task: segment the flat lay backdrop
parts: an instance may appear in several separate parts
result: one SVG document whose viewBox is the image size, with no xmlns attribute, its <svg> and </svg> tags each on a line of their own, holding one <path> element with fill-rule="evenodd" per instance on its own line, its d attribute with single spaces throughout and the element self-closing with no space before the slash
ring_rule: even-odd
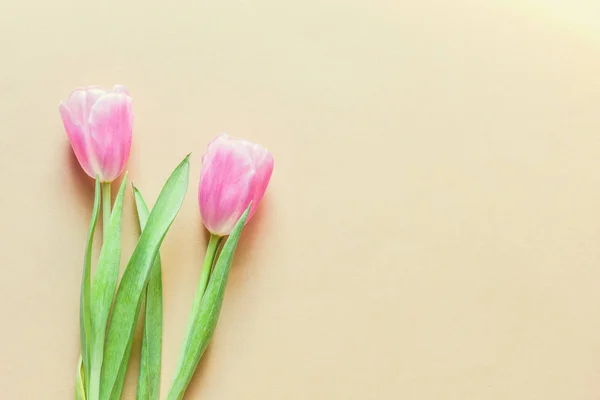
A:
<svg viewBox="0 0 600 400">
<path fill-rule="evenodd" d="M 594 0 L 369 0 L 208 0 L 156 1 L 4 0 L 0 12 L 0 399 L 71 399 L 78 352 L 78 298 L 85 237 L 91 211 L 93 183 L 78 169 L 58 115 L 58 102 L 77 86 L 125 84 L 133 95 L 136 118 L 129 175 L 151 204 L 169 173 L 188 152 L 192 152 L 191 180 L 187 198 L 163 245 L 165 330 L 162 396 L 171 380 L 207 241 L 198 215 L 196 195 L 203 150 L 214 134 L 225 132 L 257 141 L 274 152 L 275 172 L 261 208 L 245 231 L 233 267 L 216 335 L 196 374 L 187 399 L 214 399 L 595 400 L 600 398 L 600 24 L 600 3 Z M 139 233 L 130 190 L 125 202 L 123 267 Z M 140 344 L 136 343 L 124 398 L 134 399 Z"/>
</svg>

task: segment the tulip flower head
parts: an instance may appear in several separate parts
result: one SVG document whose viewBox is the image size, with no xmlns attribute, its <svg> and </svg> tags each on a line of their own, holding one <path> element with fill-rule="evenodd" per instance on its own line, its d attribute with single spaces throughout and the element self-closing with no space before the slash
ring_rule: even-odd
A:
<svg viewBox="0 0 600 400">
<path fill-rule="evenodd" d="M 98 176 L 102 182 L 112 182 L 122 173 L 129 157 L 132 138 L 132 127 L 133 121 L 132 100 L 126 88 L 117 84 L 112 90 L 106 90 L 95 87 L 74 90 L 67 100 L 60 102 L 59 110 L 66 132 L 76 157 L 84 171 L 92 178 Z"/>
<path fill-rule="evenodd" d="M 243 139 L 233 138 L 226 134 L 220 134 L 210 143 L 206 152 L 203 157 L 203 165 L 198 193 L 201 217 L 206 228 L 214 235 L 223 236 L 230 234 L 237 221 L 252 201 L 252 206 L 246 222 L 250 220 L 265 192 L 272 174 L 274 163 L 271 153 L 261 146 Z"/>
</svg>

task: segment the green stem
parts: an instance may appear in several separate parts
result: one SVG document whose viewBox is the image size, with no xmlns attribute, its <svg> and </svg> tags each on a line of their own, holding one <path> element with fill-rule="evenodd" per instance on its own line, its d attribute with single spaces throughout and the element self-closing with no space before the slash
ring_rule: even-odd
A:
<svg viewBox="0 0 600 400">
<path fill-rule="evenodd" d="M 102 182 L 101 185 L 102 206 L 103 228 L 103 250 L 109 239 L 111 210 L 112 206 L 111 205 L 111 182 Z M 94 353 L 92 356 L 90 380 L 88 387 L 88 392 L 86 395 L 88 400 L 97 400 L 99 397 L 99 388 L 102 357 L 102 354 Z M 100 350 L 94 348 L 93 352 L 102 351 L 102 347 Z M 94 344 L 97 338 L 93 338 L 92 341 Z M 97 325 L 100 322 L 96 322 Z"/>
<path fill-rule="evenodd" d="M 206 289 L 212 268 L 219 245 L 223 237 L 211 234 L 209 241 L 205 258 L 202 269 L 199 283 L 197 289 L 194 301 L 194 310 L 197 302 L 199 304 L 201 300 Z"/>
<path fill-rule="evenodd" d="M 102 199 L 103 213 L 102 211 L 103 217 L 103 237 L 105 243 L 109 232 L 109 226 L 111 211 L 111 182 L 102 182 Z"/>
<path fill-rule="evenodd" d="M 184 345 L 182 348 L 182 352 L 181 357 L 183 357 L 187 350 L 188 344 L 195 319 L 200 311 L 201 302 L 207 286 L 218 249 L 223 237 L 211 234 L 207 248 L 200 279 L 197 288 L 193 302 L 192 311 L 191 311 L 184 339 Z"/>
</svg>

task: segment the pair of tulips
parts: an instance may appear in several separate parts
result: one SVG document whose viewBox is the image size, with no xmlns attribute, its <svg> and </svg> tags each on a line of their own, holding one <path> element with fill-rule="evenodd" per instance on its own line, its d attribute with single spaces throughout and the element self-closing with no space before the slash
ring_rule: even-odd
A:
<svg viewBox="0 0 600 400">
<path fill-rule="evenodd" d="M 96 192 L 84 259 L 80 304 L 80 327 L 81 353 L 76 382 L 76 399 L 101 400 L 120 399 L 139 313 L 143 304 L 145 318 L 137 399 L 159 399 L 161 363 L 162 322 L 162 284 L 159 248 L 182 203 L 187 189 L 189 173 L 189 155 L 178 165 L 164 185 L 151 212 L 136 187 L 134 193 L 141 231 L 140 237 L 119 283 L 121 217 L 127 176 L 123 180 L 113 206 L 111 199 L 111 183 L 122 174 L 128 161 L 132 139 L 133 113 L 131 96 L 124 86 L 115 86 L 111 91 L 94 87 L 75 90 L 59 107 L 63 123 L 74 152 L 83 170 L 96 181 Z M 212 140 L 202 158 L 203 164 L 198 192 L 201 219 L 211 235 L 178 363 L 167 398 L 171 400 L 182 398 L 216 325 L 233 256 L 243 227 L 250 220 L 266 190 L 274 165 L 272 154 L 258 144 L 221 134 Z M 93 278 L 91 271 L 91 248 L 101 204 L 104 236 L 102 249 Z"/>
</svg>

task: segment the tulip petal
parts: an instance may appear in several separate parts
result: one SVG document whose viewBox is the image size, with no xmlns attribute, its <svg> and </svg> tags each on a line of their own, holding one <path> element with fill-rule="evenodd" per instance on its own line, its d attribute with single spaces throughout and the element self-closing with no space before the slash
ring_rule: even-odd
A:
<svg viewBox="0 0 600 400">
<path fill-rule="evenodd" d="M 89 87 L 87 88 L 83 88 L 77 89 L 71 93 L 67 101 L 67 105 L 71 112 L 73 118 L 83 126 L 87 123 L 91 110 L 96 101 L 106 94 L 106 91 L 97 87 Z"/>
<path fill-rule="evenodd" d="M 94 168 L 91 161 L 89 154 L 87 141 L 86 141 L 84 128 L 80 122 L 73 118 L 72 110 L 63 102 L 61 102 L 59 109 L 65 130 L 77 159 L 83 169 L 90 177 L 95 178 Z"/>
<path fill-rule="evenodd" d="M 225 145 L 214 151 L 209 150 L 206 155 L 202 172 L 199 190 L 199 198 L 201 214 L 204 223 L 211 232 L 220 236 L 227 235 L 231 230 L 252 199 L 254 194 L 252 183 L 253 176 L 252 161 L 248 154 L 233 146 Z M 211 146 L 216 146 L 220 142 L 213 142 Z"/>
<path fill-rule="evenodd" d="M 261 149 L 255 150 L 255 157 L 256 155 L 255 163 L 254 192 L 252 202 L 252 207 L 249 215 L 249 219 L 252 217 L 265 193 L 271 177 L 274 166 L 274 159 L 270 152 L 263 148 L 257 145 Z"/>
<path fill-rule="evenodd" d="M 267 188 L 273 170 L 274 162 L 271 153 L 266 149 L 259 145 L 244 139 L 234 138 L 224 133 L 216 136 L 210 143 L 206 152 L 203 156 L 203 165 L 198 196 L 199 196 L 200 211 L 204 224 L 210 232 L 219 236 L 228 235 L 242 212 L 252 200 L 252 205 L 247 222 L 254 213 Z"/>
<path fill-rule="evenodd" d="M 101 172 L 101 181 L 111 181 L 115 179 L 122 173 L 129 155 L 131 145 L 133 116 L 131 98 L 124 94 L 116 93 L 110 93 L 100 98 L 92 107 L 89 118 L 90 139 L 91 150 L 96 156 L 98 167 Z"/>
<path fill-rule="evenodd" d="M 226 142 L 230 137 L 226 133 L 222 133 L 213 138 L 213 139 L 209 144 L 207 148 L 207 150 L 202 156 L 202 161 L 203 165 L 205 164 L 205 160 L 208 154 L 214 151 L 214 147 L 218 147 L 218 144 L 222 142 Z"/>
<path fill-rule="evenodd" d="M 125 95 L 130 96 L 130 92 L 129 91 L 125 86 L 121 85 L 115 85 L 113 88 L 113 92 L 118 93 L 127 94 Z"/>
</svg>

